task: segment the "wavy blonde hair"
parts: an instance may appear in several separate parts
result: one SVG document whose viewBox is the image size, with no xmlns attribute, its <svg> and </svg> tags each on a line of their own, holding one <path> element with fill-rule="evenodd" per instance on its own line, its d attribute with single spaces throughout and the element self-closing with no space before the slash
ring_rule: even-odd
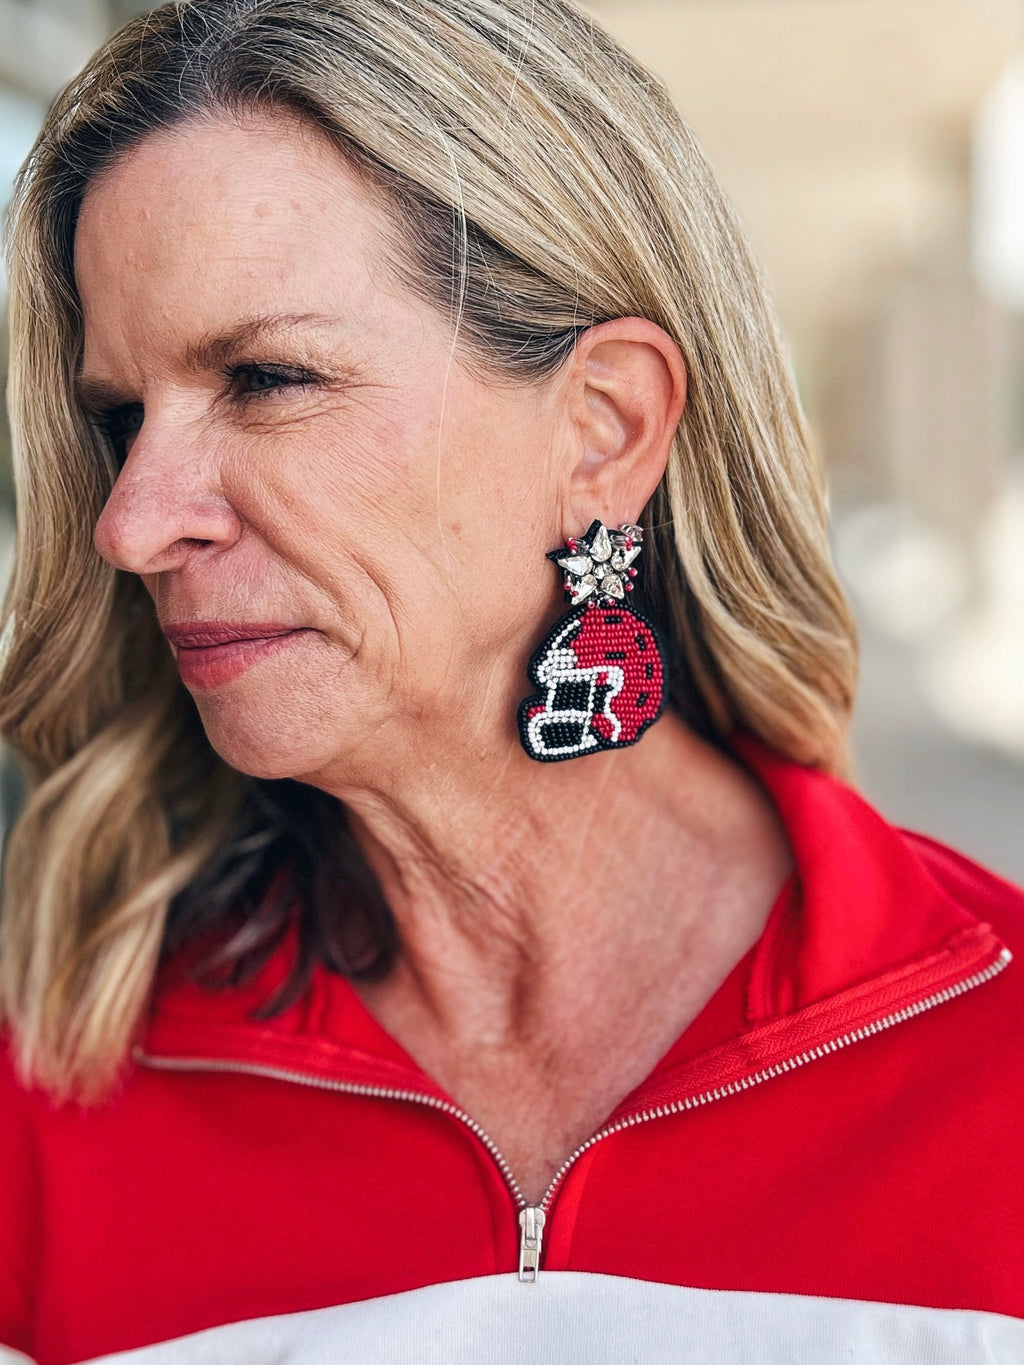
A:
<svg viewBox="0 0 1024 1365">
<path fill-rule="evenodd" d="M 0 1010 L 14 1037 L 20 1070 L 59 1097 L 100 1097 L 119 1077 L 164 951 L 212 927 L 225 931 L 210 964 L 250 971 L 278 941 L 298 888 L 301 950 L 287 998 L 300 993 L 317 958 L 350 975 L 386 971 L 395 951 L 394 927 L 333 798 L 297 783 L 260 781 L 232 770 L 211 749 L 140 582 L 102 562 L 92 544 L 92 529 L 117 474 L 110 454 L 77 408 L 72 388 L 83 340 L 72 258 L 76 217 L 88 182 L 149 132 L 211 113 L 283 107 L 317 121 L 386 204 L 396 228 L 395 269 L 407 286 L 452 317 L 463 353 L 485 372 L 528 383 L 555 372 L 585 327 L 616 316 L 644 315 L 676 339 L 689 371 L 688 400 L 664 479 L 645 514 L 650 546 L 644 586 L 677 654 L 673 700 L 689 723 L 715 743 L 741 725 L 795 760 L 844 774 L 856 665 L 854 629 L 829 556 L 824 492 L 766 290 L 737 223 L 695 141 L 658 81 L 569 0 L 198 0 L 160 8 L 121 29 L 57 98 L 18 181 L 8 231 L 12 349 L 10 396 L 18 504 L 17 556 L 5 604 L 0 728 L 26 776 L 27 805 L 8 837 L 0 934 Z M 337 886 L 348 888 L 349 913 L 337 917 Z"/>
</svg>

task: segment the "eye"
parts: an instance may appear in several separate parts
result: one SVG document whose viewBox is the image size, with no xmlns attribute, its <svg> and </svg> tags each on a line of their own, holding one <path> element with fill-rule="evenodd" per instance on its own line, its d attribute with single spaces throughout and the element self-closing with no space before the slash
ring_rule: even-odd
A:
<svg viewBox="0 0 1024 1365">
<path fill-rule="evenodd" d="M 127 456 L 129 445 L 141 428 L 144 416 L 143 404 L 131 403 L 116 406 L 97 414 L 93 419 L 93 424 L 111 451 L 119 465 L 123 464 Z"/>
<path fill-rule="evenodd" d="M 258 397 L 280 388 L 305 388 L 317 382 L 319 377 L 310 370 L 300 367 L 260 364 L 252 362 L 245 362 L 231 367 L 224 373 L 232 390 L 241 397 Z"/>
</svg>

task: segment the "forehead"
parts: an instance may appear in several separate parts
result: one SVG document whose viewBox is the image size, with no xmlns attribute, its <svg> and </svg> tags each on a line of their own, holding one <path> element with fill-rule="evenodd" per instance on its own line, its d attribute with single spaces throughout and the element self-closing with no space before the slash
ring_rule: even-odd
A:
<svg viewBox="0 0 1024 1365">
<path fill-rule="evenodd" d="M 115 326 L 123 333 L 143 316 L 172 328 L 181 310 L 236 314 L 267 310 L 323 312 L 329 299 L 353 312 L 366 307 L 374 288 L 374 264 L 393 225 L 323 130 L 293 114 L 275 111 L 238 118 L 227 115 L 156 132 L 119 159 L 89 186 L 83 201 L 75 238 L 75 272 L 88 332 Z"/>
</svg>

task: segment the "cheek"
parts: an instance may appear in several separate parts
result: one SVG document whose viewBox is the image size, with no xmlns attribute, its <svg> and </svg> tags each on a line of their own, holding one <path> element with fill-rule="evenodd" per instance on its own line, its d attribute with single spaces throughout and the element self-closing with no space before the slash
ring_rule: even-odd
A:
<svg viewBox="0 0 1024 1365">
<path fill-rule="evenodd" d="M 397 533 L 404 519 L 424 501 L 424 484 L 414 432 L 402 431 L 397 423 L 371 420 L 346 411 L 341 417 L 305 421 L 291 430 L 282 428 L 241 441 L 224 463 L 225 492 L 243 514 L 265 534 L 289 527 L 326 533 L 325 547 L 357 549 L 371 534 L 378 538 L 392 527 Z"/>
<path fill-rule="evenodd" d="M 389 653 L 396 632 L 403 636 L 403 649 L 412 645 L 413 624 L 434 615 L 450 586 L 451 560 L 440 540 L 437 504 L 436 445 L 410 424 L 367 414 L 364 420 L 318 421 L 314 426 L 242 441 L 224 462 L 225 494 L 289 579 L 298 574 L 318 594 L 327 614 L 346 636 L 364 641 L 369 654 Z"/>
<path fill-rule="evenodd" d="M 438 438 L 441 382 L 435 394 L 374 392 L 291 432 L 280 430 L 240 442 L 225 464 L 226 494 L 291 577 L 296 571 L 319 594 L 327 616 L 347 641 L 359 640 L 361 657 L 377 671 L 392 668 L 396 655 L 411 662 L 424 687 L 441 685 L 437 674 L 461 650 L 492 657 L 524 646 L 517 636 L 534 633 L 557 597 L 557 573 L 544 556 L 557 543 L 556 506 L 544 452 L 551 438 L 531 416 L 466 402 L 454 384 L 448 395 L 443 449 Z"/>
<path fill-rule="evenodd" d="M 486 581 L 493 596 L 516 599 L 527 585 L 554 583 L 555 577 L 545 552 L 561 544 L 558 531 L 559 503 L 556 462 L 552 455 L 552 431 L 532 411 L 511 411 L 464 430 L 448 452 L 438 478 L 444 527 L 457 540 L 456 554 L 475 570 L 475 577 Z"/>
<path fill-rule="evenodd" d="M 398 503 L 405 510 L 424 501 L 424 493 L 433 486 L 432 470 L 436 449 L 436 431 L 405 395 L 388 394 L 382 387 L 370 389 L 365 397 L 341 398 L 336 409 L 302 420 L 290 431 L 285 425 L 268 435 L 266 451 L 248 446 L 242 454 L 243 464 L 250 461 L 267 488 L 290 502 L 315 504 L 328 500 L 333 507 L 348 507 L 377 520 Z"/>
</svg>

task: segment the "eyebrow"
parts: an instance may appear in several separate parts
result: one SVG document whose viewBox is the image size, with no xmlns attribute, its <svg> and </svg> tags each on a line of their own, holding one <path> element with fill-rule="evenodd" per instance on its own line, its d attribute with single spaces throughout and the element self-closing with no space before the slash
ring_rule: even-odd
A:
<svg viewBox="0 0 1024 1365">
<path fill-rule="evenodd" d="M 207 334 L 186 347 L 184 357 L 186 367 L 191 370 L 201 371 L 220 367 L 230 358 L 271 334 L 303 327 L 313 331 L 341 326 L 342 318 L 314 313 L 257 314 L 239 322 L 222 335 Z"/>
<path fill-rule="evenodd" d="M 270 335 L 299 328 L 311 330 L 325 330 L 343 325 L 343 318 L 315 313 L 275 313 L 254 315 L 240 321 L 222 333 L 207 333 L 186 346 L 183 358 L 185 367 L 192 372 L 200 372 L 223 367 L 227 361 Z M 112 407 L 138 401 L 115 383 L 80 373 L 75 378 L 74 385 L 77 402 L 87 412 L 98 413 Z"/>
</svg>

